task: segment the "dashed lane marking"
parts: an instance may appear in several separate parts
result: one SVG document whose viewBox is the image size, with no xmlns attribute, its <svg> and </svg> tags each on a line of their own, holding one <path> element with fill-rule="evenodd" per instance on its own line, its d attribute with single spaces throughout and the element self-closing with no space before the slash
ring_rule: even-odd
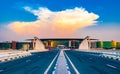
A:
<svg viewBox="0 0 120 74">
<path fill-rule="evenodd" d="M 109 64 L 106 64 L 107 66 L 113 68 L 118 68 L 114 66 Z"/>
<path fill-rule="evenodd" d="M 32 60 L 26 60 L 26 62 L 30 62 Z"/>
<path fill-rule="evenodd" d="M 0 72 L 3 72 L 5 70 L 0 70 Z"/>
</svg>

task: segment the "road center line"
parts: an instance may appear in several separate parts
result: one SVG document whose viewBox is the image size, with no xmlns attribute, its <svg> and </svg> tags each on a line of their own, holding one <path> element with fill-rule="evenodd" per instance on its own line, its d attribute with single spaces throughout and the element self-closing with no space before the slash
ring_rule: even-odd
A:
<svg viewBox="0 0 120 74">
<path fill-rule="evenodd" d="M 70 59 L 65 52 L 64 53 L 69 61 L 74 70 L 75 70 L 76 74 L 81 74 L 79 72 Z"/>
</svg>

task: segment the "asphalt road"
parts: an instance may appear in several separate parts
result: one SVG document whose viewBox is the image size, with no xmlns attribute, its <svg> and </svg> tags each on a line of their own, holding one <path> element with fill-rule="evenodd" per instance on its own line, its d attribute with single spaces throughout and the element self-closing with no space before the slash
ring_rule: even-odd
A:
<svg viewBox="0 0 120 74">
<path fill-rule="evenodd" d="M 31 54 L 33 55 L 27 57 L 14 60 L 8 62 L 0 63 L 0 74 L 43 74 L 51 62 L 57 54 L 59 52 L 56 50 L 52 51 L 44 52 L 35 53 Z"/>
<path fill-rule="evenodd" d="M 99 53 L 86 52 L 70 50 L 65 50 L 65 55 L 64 53 L 66 60 L 67 58 L 67 65 L 68 63 L 69 70 L 71 73 L 72 74 L 76 74 L 75 71 L 76 73 L 75 69 L 77 69 L 77 71 L 81 74 L 120 74 L 120 61 L 106 58 L 102 57 L 101 56 Z M 53 72 L 57 59 L 56 55 L 57 56 L 59 53 L 59 51 L 58 50 L 54 50 L 52 51 L 44 52 L 34 53 L 30 56 L 14 60 L 2 63 L 0 63 L 0 74 L 44 74 L 44 73 L 49 66 L 50 66 L 48 70 L 47 74 L 51 74 Z M 73 67 L 69 61 L 70 59 L 75 68 L 73 68 Z M 50 65 L 51 63 L 52 62 L 54 63 L 51 66 Z M 56 56 L 56 58 L 54 62 L 53 59 L 55 58 Z M 69 57 L 69 60 L 68 59 Z"/>
<path fill-rule="evenodd" d="M 66 50 L 65 52 L 72 62 L 76 68 L 79 72 L 81 74 L 120 74 L 120 61 L 106 58 L 102 57 L 101 57 L 99 53 L 94 53 L 86 52 L 78 51 L 70 50 Z M 67 61 L 69 65 L 71 73 L 74 74 L 75 72 L 73 71 L 74 69 L 73 70 L 69 62 L 70 61 Z"/>
</svg>

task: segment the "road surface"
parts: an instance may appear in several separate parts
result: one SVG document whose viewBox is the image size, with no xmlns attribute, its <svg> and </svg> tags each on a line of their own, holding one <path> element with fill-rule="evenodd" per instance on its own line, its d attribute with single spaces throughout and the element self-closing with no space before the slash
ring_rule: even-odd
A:
<svg viewBox="0 0 120 74">
<path fill-rule="evenodd" d="M 1 63 L 0 64 L 0 74 L 43 74 L 53 59 L 56 55 L 57 55 L 58 51 L 50 51 L 48 52 L 44 52 L 34 53 L 30 56 L 28 57 L 22 58 L 7 62 Z"/>
<path fill-rule="evenodd" d="M 65 52 L 69 58 L 70 58 L 72 62 L 75 66 L 79 72 L 81 74 L 120 74 L 120 61 L 112 59 L 101 57 L 99 53 L 88 52 L 74 51 L 70 50 L 66 50 Z"/>
<path fill-rule="evenodd" d="M 2 63 L 0 63 L 0 74 L 52 74 L 52 73 L 56 74 L 60 74 L 59 71 L 64 71 L 64 69 L 68 70 L 70 72 L 61 72 L 64 74 L 68 73 L 71 74 L 120 74 L 120 61 L 118 60 L 111 59 L 103 57 L 101 57 L 100 53 L 88 52 L 81 51 L 69 50 L 65 50 L 61 53 L 60 54 L 59 50 L 54 50 L 52 51 L 42 52 L 34 53 L 30 56 L 14 60 Z M 64 65 L 61 65 L 62 62 Z M 65 64 L 67 66 L 64 66 Z M 58 72 L 55 72 L 56 71 Z"/>
</svg>

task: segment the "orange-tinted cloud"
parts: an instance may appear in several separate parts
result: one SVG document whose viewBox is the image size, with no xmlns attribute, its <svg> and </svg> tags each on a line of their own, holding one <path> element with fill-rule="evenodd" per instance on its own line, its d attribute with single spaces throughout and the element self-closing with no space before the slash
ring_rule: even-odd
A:
<svg viewBox="0 0 120 74">
<path fill-rule="evenodd" d="M 32 22 L 12 22 L 12 23 L 8 25 L 8 29 L 9 28 L 18 34 L 23 35 L 39 36 L 46 37 L 57 37 L 62 36 L 60 37 L 70 36 L 74 34 L 78 29 L 90 26 L 95 25 L 96 21 L 97 23 L 96 19 L 100 18 L 99 17 L 97 14 L 91 13 L 90 13 L 83 8 L 77 8 L 77 7 L 73 9 L 68 9 L 61 11 L 54 12 L 46 8 L 39 8 L 38 10 L 34 10 L 29 7 L 25 7 L 25 10 L 32 13 L 39 18 L 36 21 Z"/>
</svg>

